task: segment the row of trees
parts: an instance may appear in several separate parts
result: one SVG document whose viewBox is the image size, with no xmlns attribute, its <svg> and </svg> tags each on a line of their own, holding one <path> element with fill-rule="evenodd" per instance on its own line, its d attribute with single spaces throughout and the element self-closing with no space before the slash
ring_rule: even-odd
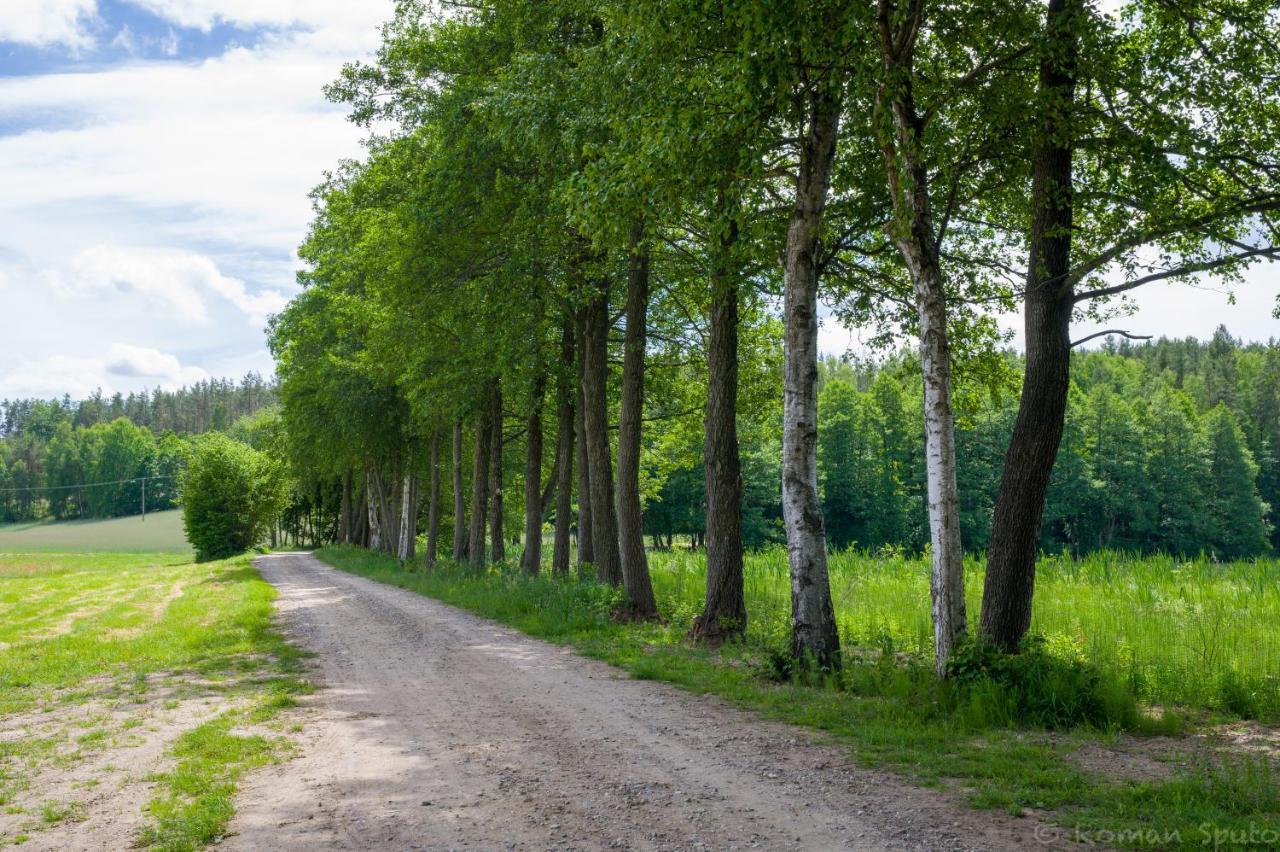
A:
<svg viewBox="0 0 1280 852">
<path fill-rule="evenodd" d="M 224 430 L 241 417 L 251 414 L 276 402 L 275 386 L 255 372 L 249 372 L 239 381 L 231 379 L 209 379 L 172 391 L 157 389 L 104 396 L 100 389 L 83 400 L 74 401 L 68 394 L 59 400 L 17 399 L 0 401 L 0 439 L 13 439 L 28 435 L 48 441 L 59 424 L 66 421 L 77 427 L 87 427 L 123 418 L 157 432 L 171 431 L 180 434 L 198 434 L 213 430 Z"/>
<path fill-rule="evenodd" d="M 625 591 L 627 613 L 641 619 L 656 615 L 642 540 L 644 495 L 663 475 L 662 442 L 684 430 L 702 437 L 708 596 L 692 633 L 715 642 L 740 632 L 747 618 L 742 591 L 744 437 L 766 430 L 779 401 L 781 513 L 791 576 L 793 653 L 832 666 L 840 653 L 829 588 L 819 460 L 818 296 L 880 343 L 917 342 L 923 512 L 933 564 L 932 600 L 939 671 L 968 630 L 964 601 L 957 403 L 1001 384 L 1008 372 L 990 310 L 1023 308 L 1026 367 L 992 506 L 980 634 L 1004 648 L 1016 648 L 1028 629 L 1042 519 L 1071 395 L 1073 319 L 1110 314 L 1133 288 L 1211 273 L 1230 280 L 1250 263 L 1274 255 L 1280 192 L 1276 9 L 1256 0 L 1135 0 L 1110 13 L 1084 1 L 935 3 L 927 0 L 690 3 L 619 0 L 491 1 L 442 9 L 409 0 L 398 5 L 375 62 L 347 66 L 330 95 L 351 105 L 354 120 L 378 128 L 365 161 L 345 163 L 315 194 L 317 217 L 301 252 L 305 290 L 272 325 L 292 456 L 311 476 L 341 483 L 340 536 L 410 555 L 420 493 L 426 496 L 428 560 L 451 514 L 454 557 L 477 563 L 506 557 L 507 448 L 522 447 L 523 567 L 539 570 L 543 515 L 555 521 L 551 567 L 566 572 L 576 526 L 579 559 Z M 452 505 L 441 496 L 447 451 Z"/>
</svg>

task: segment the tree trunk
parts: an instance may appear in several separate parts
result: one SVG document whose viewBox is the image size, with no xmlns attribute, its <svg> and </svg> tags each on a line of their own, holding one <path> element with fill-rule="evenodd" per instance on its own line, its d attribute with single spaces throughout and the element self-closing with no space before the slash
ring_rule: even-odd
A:
<svg viewBox="0 0 1280 852">
<path fill-rule="evenodd" d="M 440 464 L 440 445 L 441 441 L 440 428 L 435 428 L 432 434 L 430 454 L 430 476 L 426 563 L 427 567 L 434 567 L 437 561 L 439 542 L 441 485 Z"/>
<path fill-rule="evenodd" d="M 357 500 L 353 506 L 351 543 L 371 549 L 368 521 L 368 499 L 367 478 L 366 474 L 366 485 L 360 492 Z"/>
<path fill-rule="evenodd" d="M 497 564 L 505 560 L 504 514 L 503 419 L 503 398 L 500 384 L 495 381 L 491 415 L 490 488 L 491 512 L 490 561 Z"/>
<path fill-rule="evenodd" d="M 887 145 L 884 156 L 895 218 L 894 238 L 913 284 L 920 330 L 920 355 L 923 375 L 928 513 L 932 551 L 931 596 L 935 638 L 935 668 L 943 676 L 952 650 L 965 634 L 966 622 L 954 435 L 954 420 L 951 405 L 949 343 L 946 322 L 946 301 L 935 229 L 931 216 L 928 171 L 915 153 L 919 147 L 922 124 L 913 99 L 909 56 L 886 57 L 892 73 L 902 74 L 887 97 L 893 121 L 894 142 Z"/>
<path fill-rule="evenodd" d="M 569 570 L 572 492 L 574 471 L 575 387 L 571 374 L 574 357 L 574 336 L 571 316 L 567 316 L 562 330 L 560 371 L 557 387 L 557 428 L 556 467 L 557 481 L 552 569 L 555 574 L 567 575 Z"/>
<path fill-rule="evenodd" d="M 839 124 L 839 103 L 831 94 L 819 89 L 807 95 L 807 125 L 802 142 L 793 209 L 787 234 L 784 264 L 784 407 L 782 477 L 782 498 L 792 593 L 792 654 L 799 660 L 810 660 L 823 668 L 839 666 L 839 641 L 830 591 L 823 519 L 818 494 L 817 457 L 817 251 Z"/>
<path fill-rule="evenodd" d="M 536 575 L 540 572 L 542 557 L 542 526 L 543 510 L 541 486 L 542 482 L 543 438 L 542 422 L 546 380 L 545 373 L 540 364 L 534 378 L 526 430 L 526 448 L 524 505 L 524 549 L 522 567 L 529 574 Z"/>
<path fill-rule="evenodd" d="M 926 471 L 930 536 L 932 550 L 931 597 L 935 639 L 935 668 L 940 676 L 945 675 L 947 662 L 957 643 L 963 639 L 966 631 L 966 615 L 963 574 L 963 556 L 960 530 L 953 413 L 951 405 L 949 344 L 946 328 L 946 310 L 942 279 L 935 256 L 917 277 L 917 306 L 920 328 L 920 352 L 924 385 L 924 405 L 926 440 Z"/>
<path fill-rule="evenodd" d="M 452 481 L 454 514 L 452 558 L 455 563 L 461 564 L 466 558 L 467 536 L 466 510 L 462 466 L 463 422 L 459 419 L 453 423 L 452 440 Z"/>
<path fill-rule="evenodd" d="M 1039 71 L 1042 108 L 1041 136 L 1033 155 L 1032 214 L 1027 283 L 1024 298 L 1026 365 L 1019 407 L 1005 462 L 993 516 L 980 625 L 981 635 L 1005 650 L 1015 651 L 1030 627 L 1036 556 L 1046 494 L 1062 436 L 1070 382 L 1070 323 L 1074 305 L 1074 287 L 1069 275 L 1071 264 L 1071 231 L 1073 220 L 1072 151 L 1068 121 L 1075 88 L 1078 39 L 1068 17 L 1078 12 L 1079 0 L 1049 0 L 1046 22 L 1047 49 Z"/>
<path fill-rule="evenodd" d="M 491 405 L 484 404 L 477 417 L 473 463 L 472 496 L 472 510 L 469 529 L 468 556 L 471 566 L 478 568 L 485 564 L 486 543 L 485 538 L 488 511 L 489 457 L 492 442 Z"/>
<path fill-rule="evenodd" d="M 340 543 L 351 543 L 352 521 L 351 515 L 352 509 L 352 489 L 351 474 L 349 470 L 343 473 L 342 482 L 341 500 L 339 514 L 339 526 L 337 538 Z"/>
<path fill-rule="evenodd" d="M 626 320 L 621 398 L 618 438 L 618 476 L 616 502 L 619 543 L 620 569 L 627 598 L 627 615 L 639 619 L 653 619 L 658 615 L 643 540 L 643 519 L 639 491 L 639 467 L 640 463 L 646 345 L 647 309 L 649 297 L 649 258 L 647 249 L 641 243 L 642 233 L 638 227 L 632 237 L 633 246 L 629 261 L 625 310 Z"/>
<path fill-rule="evenodd" d="M 419 502 L 419 492 L 418 479 L 415 473 L 408 472 L 403 477 L 399 531 L 398 557 L 405 561 L 412 561 L 416 555 L 417 526 Z"/>
<path fill-rule="evenodd" d="M 586 322 L 587 312 L 584 308 L 579 310 L 576 320 L 577 348 L 578 357 L 576 366 L 578 383 L 576 428 L 577 432 L 576 450 L 578 475 L 577 480 L 578 501 L 577 538 L 577 562 L 579 567 L 595 564 L 592 514 L 590 464 L 588 463 L 586 429 L 586 382 L 585 373 L 587 356 L 586 351 Z"/>
<path fill-rule="evenodd" d="M 589 470 L 592 538 L 597 580 L 610 585 L 621 585 L 622 578 L 614 503 L 614 485 L 608 423 L 608 337 L 610 325 L 606 282 L 599 282 L 592 287 L 591 298 L 586 307 L 584 350 L 584 422 Z"/>
<path fill-rule="evenodd" d="M 375 477 L 371 466 L 366 466 L 366 504 L 368 513 L 369 545 L 370 550 L 378 551 L 382 549 L 382 527 L 379 508 L 380 498 L 375 489 Z"/>
<path fill-rule="evenodd" d="M 703 454 L 705 471 L 707 576 L 704 611 L 693 622 L 691 636 L 714 645 L 745 634 L 747 619 L 744 591 L 741 521 L 742 480 L 736 421 L 738 382 L 738 283 L 731 259 L 738 233 L 736 221 L 729 221 L 725 235 L 718 237 L 710 274 L 712 293 L 708 347 L 708 383 Z"/>
</svg>

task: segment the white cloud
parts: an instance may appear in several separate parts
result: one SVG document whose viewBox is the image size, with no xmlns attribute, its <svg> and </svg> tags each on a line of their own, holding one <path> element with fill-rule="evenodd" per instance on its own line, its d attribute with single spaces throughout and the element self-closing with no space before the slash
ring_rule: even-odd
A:
<svg viewBox="0 0 1280 852">
<path fill-rule="evenodd" d="M 206 30 L 220 22 L 244 27 L 301 25 L 319 29 L 331 29 L 362 26 L 369 21 L 369 8 L 380 5 L 359 0 L 128 0 L 131 4 L 145 9 L 178 25 Z"/>
<path fill-rule="evenodd" d="M 56 293 L 69 301 L 89 296 L 99 296 L 109 301 L 138 302 L 140 307 L 163 317 L 193 322 L 209 321 L 208 296 L 213 295 L 229 302 L 259 328 L 264 326 L 269 315 L 282 309 L 288 299 L 281 293 L 270 289 L 250 294 L 243 281 L 222 274 L 211 258 L 179 250 L 134 248 L 100 245 L 81 251 L 67 266 L 45 272 L 45 279 Z"/>
<path fill-rule="evenodd" d="M 296 290 L 294 249 L 305 235 L 311 211 L 308 193 L 341 158 L 359 156 L 361 131 L 345 121 L 345 109 L 325 102 L 321 88 L 337 76 L 342 63 L 362 58 L 377 44 L 379 24 L 393 14 L 392 0 L 220 0 L 129 0 L 166 18 L 174 26 L 211 26 L 217 22 L 284 27 L 248 47 L 235 47 L 214 58 L 198 61 L 133 61 L 109 67 L 0 79 L 0 291 L 0 396 L 14 396 L 16 387 L 43 388 L 41 395 L 111 386 L 124 391 L 154 384 L 149 377 L 105 372 L 116 340 L 168 354 L 215 375 L 241 375 L 246 369 L 271 372 L 262 331 L 266 319 Z M 37 14 L 62 8 L 63 35 L 41 35 L 45 41 L 96 26 L 93 3 L 0 0 L 0 32 L 34 32 Z"/>
<path fill-rule="evenodd" d="M 86 25 L 96 12 L 96 0 L 4 0 L 4 7 L 0 12 L 0 40 L 42 46 L 61 44 L 74 48 L 84 48 L 93 42 L 86 29 Z"/>
<path fill-rule="evenodd" d="M 182 365 L 176 356 L 150 348 L 118 343 L 111 345 L 106 354 L 85 356 L 53 355 L 42 358 L 24 358 L 0 378 L 0 398 L 57 398 L 69 393 L 74 399 L 84 398 L 100 388 L 107 395 L 135 390 L 141 387 L 173 389 L 210 378 L 210 374 L 202 368 Z"/>
<path fill-rule="evenodd" d="M 210 377 L 204 369 L 197 367 L 183 367 L 176 356 L 151 348 L 117 343 L 112 345 L 104 364 L 105 372 L 115 376 L 157 379 L 169 386 L 188 385 Z"/>
</svg>

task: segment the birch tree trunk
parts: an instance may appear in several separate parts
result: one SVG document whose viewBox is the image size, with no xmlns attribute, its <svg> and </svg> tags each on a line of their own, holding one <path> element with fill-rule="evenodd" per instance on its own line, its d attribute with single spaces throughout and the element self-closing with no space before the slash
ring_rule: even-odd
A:
<svg viewBox="0 0 1280 852">
<path fill-rule="evenodd" d="M 792 654 L 799 660 L 811 660 L 822 668 L 839 666 L 839 642 L 830 591 L 824 526 L 818 491 L 817 460 L 817 252 L 839 125 L 839 103 L 834 96 L 819 88 L 807 94 L 805 131 L 802 137 L 794 205 L 788 229 L 784 261 L 784 407 L 782 477 L 782 498 L 791 584 L 792 608 Z"/>
<path fill-rule="evenodd" d="M 919 148 L 923 125 L 913 98 L 911 62 L 914 40 L 894 37 L 882 0 L 882 45 L 889 76 L 895 78 L 881 90 L 881 106 L 887 106 L 892 120 L 892 138 L 885 143 L 884 157 L 894 216 L 891 232 L 913 283 L 919 325 L 921 366 L 923 375 L 928 515 L 932 551 L 931 598 L 935 640 L 935 669 L 940 676 L 945 675 L 948 657 L 966 632 L 962 550 L 960 534 L 953 415 L 951 406 L 950 363 L 946 300 L 935 227 L 931 215 L 928 170 L 921 159 Z"/>
<path fill-rule="evenodd" d="M 490 532 L 490 561 L 494 563 L 505 561 L 504 513 L 503 416 L 503 399 L 500 383 L 495 381 L 492 402 L 490 436 L 491 440 L 490 461 Z"/>
<path fill-rule="evenodd" d="M 574 474 L 575 386 L 572 376 L 574 357 L 574 335 L 571 317 L 566 317 L 561 339 L 561 361 L 557 386 L 557 423 L 556 470 L 557 476 L 552 571 L 560 575 L 567 575 L 569 570 L 573 479 Z"/>
<path fill-rule="evenodd" d="M 1016 651 L 1030 626 L 1039 535 L 1047 490 L 1062 437 L 1070 383 L 1070 324 L 1075 301 L 1074 284 L 1070 277 L 1073 210 L 1072 155 L 1070 118 L 1077 75 L 1078 35 L 1071 18 L 1080 11 L 1080 0 L 1049 0 L 1046 16 L 1046 50 L 1038 72 L 1042 114 L 1039 140 L 1033 154 L 1032 217 L 1024 308 L 1026 363 L 1020 401 L 994 510 L 979 633 L 1006 651 Z"/>
<path fill-rule="evenodd" d="M 460 565 L 467 557 L 467 524 L 462 465 L 463 461 L 463 427 L 461 419 L 456 419 L 453 425 L 452 434 L 452 461 L 453 525 L 452 560 Z"/>
<path fill-rule="evenodd" d="M 366 503 L 368 515 L 369 541 L 369 550 L 380 551 L 382 547 L 382 528 L 378 504 L 379 500 L 374 487 L 374 477 L 371 466 L 366 466 Z"/>
<path fill-rule="evenodd" d="M 707 569 L 704 611 L 694 620 L 690 636 L 714 644 L 745 634 L 747 619 L 744 591 L 741 522 L 742 478 L 736 421 L 738 386 L 738 284 L 730 259 L 738 232 L 736 220 L 730 222 L 714 253 L 710 278 L 712 293 L 708 347 L 708 383 L 703 454 L 705 472 Z"/>
<path fill-rule="evenodd" d="M 643 519 L 639 491 L 639 481 L 646 345 L 647 308 L 649 297 L 649 258 L 647 249 L 640 244 L 642 235 L 638 229 L 633 235 L 633 246 L 629 262 L 625 310 L 626 320 L 621 401 L 618 437 L 618 478 L 616 500 L 621 575 L 626 592 L 628 615 L 638 619 L 653 619 L 658 615 L 643 540 Z"/>
<path fill-rule="evenodd" d="M 594 565 L 594 533 L 592 520 L 590 464 L 588 458 L 586 430 L 586 333 L 587 311 L 584 307 L 578 311 L 576 319 L 577 351 L 577 416 L 576 425 L 577 435 L 576 448 L 578 476 L 577 480 L 578 506 L 577 529 L 577 563 L 580 568 L 585 565 Z"/>
<path fill-rule="evenodd" d="M 478 568 L 485 564 L 486 545 L 485 538 L 488 511 L 489 455 L 491 448 L 491 406 L 483 405 L 477 417 L 473 462 L 472 494 L 468 549 L 468 556 L 471 566 Z"/>
<path fill-rule="evenodd" d="M 430 475 L 426 564 L 428 568 L 436 566 L 438 556 L 440 523 L 441 476 L 440 467 L 440 457 L 441 429 L 435 428 L 432 434 L 430 453 Z"/>
<path fill-rule="evenodd" d="M 399 531 L 398 558 L 404 561 L 414 560 L 416 553 L 417 521 L 419 502 L 417 474 L 413 473 L 406 473 L 403 478 Z"/>
<path fill-rule="evenodd" d="M 584 422 L 589 475 L 592 536 L 593 548 L 598 581 L 610 585 L 622 585 L 622 578 L 614 503 L 614 486 L 608 424 L 608 400 L 607 396 L 609 315 L 608 310 L 607 285 L 602 282 L 592 287 L 591 298 L 586 307 L 584 350 Z"/>
<path fill-rule="evenodd" d="M 966 634 L 966 619 L 954 432 L 954 419 L 951 403 L 949 342 L 946 327 L 946 307 L 941 274 L 935 258 L 916 258 L 922 265 L 913 268 L 912 259 L 907 262 L 915 281 L 920 333 L 920 352 L 924 389 L 928 515 L 932 553 L 931 580 L 931 598 L 935 640 L 935 669 L 940 676 L 945 675 L 947 662 L 956 645 Z"/>
<path fill-rule="evenodd" d="M 542 557 L 542 525 L 543 509 L 541 487 L 543 452 L 543 433 L 542 424 L 546 377 L 540 363 L 533 384 L 526 428 L 526 448 L 524 498 L 524 547 L 522 567 L 529 574 L 536 575 L 540 572 Z"/>
</svg>

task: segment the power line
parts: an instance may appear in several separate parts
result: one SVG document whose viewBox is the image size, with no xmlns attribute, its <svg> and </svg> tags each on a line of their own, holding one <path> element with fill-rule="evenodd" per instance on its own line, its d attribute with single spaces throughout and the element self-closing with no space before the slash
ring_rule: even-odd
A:
<svg viewBox="0 0 1280 852">
<path fill-rule="evenodd" d="M 31 486 L 15 488 L 0 488 L 0 493 L 43 492 L 69 490 L 82 490 L 88 488 L 137 483 L 144 483 L 151 480 L 173 480 L 178 478 L 174 475 L 156 475 L 111 481 L 55 486 Z"/>
</svg>

